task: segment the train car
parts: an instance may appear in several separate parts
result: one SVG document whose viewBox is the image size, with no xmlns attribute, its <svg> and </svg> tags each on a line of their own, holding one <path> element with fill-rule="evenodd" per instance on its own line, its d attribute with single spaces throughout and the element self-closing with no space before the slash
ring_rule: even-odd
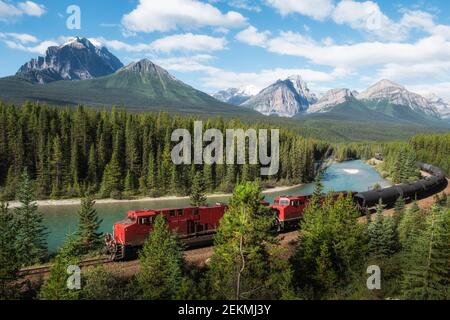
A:
<svg viewBox="0 0 450 320">
<path fill-rule="evenodd" d="M 272 210 L 274 210 L 277 216 L 275 223 L 275 225 L 278 231 L 281 231 L 297 227 L 306 207 L 310 201 L 312 195 L 297 195 L 293 196 L 283 196 L 275 198 L 273 205 L 270 206 Z"/>
<path fill-rule="evenodd" d="M 280 232 L 297 228 L 299 223 L 303 216 L 306 208 L 311 201 L 312 195 L 295 195 L 291 196 L 283 196 L 275 198 L 273 205 L 270 206 L 272 210 L 274 210 L 276 214 L 276 218 L 275 225 L 278 232 Z M 349 194 L 348 192 L 335 192 L 332 196 L 336 199 L 341 196 L 346 196 Z M 327 196 L 325 194 L 321 199 L 321 203 L 325 200 Z M 352 196 L 357 193 L 351 193 Z"/>
<path fill-rule="evenodd" d="M 394 205 L 398 198 L 402 197 L 407 201 L 424 198 L 444 190 L 448 183 L 444 172 L 439 168 L 428 164 L 418 163 L 420 169 L 430 174 L 430 176 L 423 178 L 413 183 L 405 184 L 400 184 L 392 187 L 379 190 L 374 190 L 366 192 L 361 192 L 354 195 L 354 200 L 360 208 L 365 208 L 369 209 L 374 207 L 381 201 L 384 205 L 389 206 Z"/>
<path fill-rule="evenodd" d="M 211 241 L 228 206 L 221 204 L 217 204 L 213 206 L 200 207 L 172 208 L 153 210 L 146 209 L 135 211 L 129 211 L 126 219 L 115 223 L 113 229 L 113 234 L 107 234 L 105 242 L 107 250 L 112 260 L 119 260 L 131 258 L 136 256 L 137 252 L 143 245 L 151 232 L 152 232 L 155 220 L 158 215 L 164 215 L 170 229 L 179 235 L 180 239 L 188 246 L 200 245 Z"/>
<path fill-rule="evenodd" d="M 213 206 L 179 208 L 173 209 L 166 209 L 129 211 L 126 219 L 115 224 L 113 228 L 113 234 L 106 234 L 106 246 L 111 258 L 115 260 L 127 259 L 136 256 L 137 252 L 143 245 L 153 229 L 155 218 L 159 215 L 164 215 L 171 230 L 177 234 L 187 246 L 195 246 L 211 243 L 221 220 L 228 207 L 222 204 L 217 204 Z M 360 209 L 362 214 L 374 207 L 381 201 L 385 205 L 392 206 L 400 196 L 409 201 L 429 196 L 443 190 L 447 185 L 447 180 L 443 171 L 435 166 L 419 163 L 421 170 L 428 172 L 431 176 L 424 178 L 414 183 L 402 184 L 388 188 L 357 193 L 337 192 L 333 194 L 334 198 L 351 195 L 355 203 Z M 304 214 L 305 209 L 311 200 L 312 195 L 294 195 L 292 196 L 282 196 L 275 198 L 273 205 L 262 200 L 261 205 L 269 207 L 275 213 L 276 217 L 274 224 L 276 231 L 283 232 L 297 227 Z M 320 200 L 327 199 L 325 195 Z"/>
</svg>

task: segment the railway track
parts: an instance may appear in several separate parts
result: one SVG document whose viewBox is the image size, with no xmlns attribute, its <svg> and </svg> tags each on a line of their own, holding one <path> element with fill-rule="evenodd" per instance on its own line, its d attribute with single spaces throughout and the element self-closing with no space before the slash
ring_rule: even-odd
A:
<svg viewBox="0 0 450 320">
<path fill-rule="evenodd" d="M 19 276 L 26 277 L 24 276 L 28 276 L 43 275 L 49 273 L 53 265 L 50 265 L 46 266 L 34 267 L 28 268 L 24 268 L 19 271 Z M 77 264 L 81 267 L 86 267 L 100 265 L 107 264 L 113 262 L 108 258 L 94 258 L 96 259 L 91 259 L 85 260 Z"/>
</svg>

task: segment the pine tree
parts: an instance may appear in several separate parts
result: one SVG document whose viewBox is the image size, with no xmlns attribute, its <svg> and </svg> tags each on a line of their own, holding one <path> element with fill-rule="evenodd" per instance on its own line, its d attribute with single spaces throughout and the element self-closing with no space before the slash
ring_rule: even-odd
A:
<svg viewBox="0 0 450 320">
<path fill-rule="evenodd" d="M 103 197 L 120 197 L 122 189 L 122 178 L 120 165 L 116 153 L 113 153 L 111 160 L 106 167 L 104 172 L 102 185 L 101 189 L 101 193 Z"/>
<path fill-rule="evenodd" d="M 198 171 L 195 175 L 192 185 L 190 196 L 190 202 L 192 206 L 196 207 L 205 206 L 207 202 L 207 199 L 205 195 L 205 189 L 202 172 Z"/>
<path fill-rule="evenodd" d="M 148 190 L 151 190 L 155 188 L 156 184 L 156 169 L 155 160 L 153 152 L 149 152 L 149 156 L 147 174 L 147 186 Z"/>
<path fill-rule="evenodd" d="M 335 292 L 347 286 L 362 270 L 367 252 L 367 237 L 363 225 L 357 222 L 359 213 L 353 202 L 351 195 L 334 199 L 333 195 L 329 194 L 324 201 L 321 206 L 307 206 L 301 224 L 301 236 L 295 253 L 291 260 L 294 270 L 294 286 L 301 292 L 307 293 L 308 298 L 318 299 L 333 296 Z M 334 280 L 334 285 L 330 288 L 330 280 Z"/>
<path fill-rule="evenodd" d="M 153 232 L 151 233 L 140 254 L 139 260 L 140 264 L 140 270 L 136 277 L 144 299 L 155 300 L 165 300 L 177 298 L 180 287 L 182 277 L 183 255 L 180 242 L 177 238 L 169 229 L 163 215 L 158 215 L 155 220 Z"/>
<path fill-rule="evenodd" d="M 90 196 L 85 196 L 81 201 L 81 207 L 78 212 L 79 220 L 77 235 L 77 240 L 84 254 L 88 252 L 99 248 L 102 242 L 102 238 L 103 234 L 99 230 L 102 220 L 100 220 L 96 211 L 94 208 L 95 203 Z"/>
<path fill-rule="evenodd" d="M 213 166 L 211 165 L 205 164 L 203 167 L 203 176 L 205 191 L 207 192 L 211 192 L 214 190 L 213 175 Z"/>
<path fill-rule="evenodd" d="M 323 196 L 323 191 L 322 176 L 322 172 L 319 172 L 316 176 L 314 184 L 314 188 L 310 204 L 312 206 L 316 206 L 320 205 L 320 202 Z"/>
<path fill-rule="evenodd" d="M 208 278 L 212 290 L 210 299 L 280 299 L 290 297 L 291 293 L 291 271 L 288 263 L 280 257 L 282 253 L 277 246 L 277 242 L 270 231 L 270 227 L 273 221 L 273 216 L 269 215 L 266 207 L 262 206 L 261 202 L 263 198 L 260 187 L 257 183 L 244 183 L 236 187 L 230 202 L 229 208 L 222 219 L 215 240 L 215 248 L 208 272 Z"/>
<path fill-rule="evenodd" d="M 47 235 L 45 226 L 43 224 L 43 216 L 38 210 L 34 196 L 34 189 L 26 169 L 25 169 L 21 177 L 21 182 L 18 191 L 18 199 L 20 203 L 20 207 L 16 208 L 14 212 L 17 225 L 17 251 L 22 265 L 31 265 L 39 262 L 44 258 L 47 253 L 46 242 L 46 237 Z"/>
<path fill-rule="evenodd" d="M 394 207 L 395 217 L 394 215 L 396 225 L 398 225 L 402 218 L 404 214 L 406 205 L 405 203 L 405 199 L 403 197 L 399 197 L 396 202 Z"/>
<path fill-rule="evenodd" d="M 94 144 L 92 144 L 89 151 L 88 168 L 87 177 L 91 190 L 89 190 L 93 192 L 97 191 L 98 184 L 97 171 L 98 173 L 97 160 L 96 153 Z"/>
<path fill-rule="evenodd" d="M 426 222 L 426 229 L 415 237 L 413 244 L 406 250 L 405 257 L 404 279 L 402 283 L 403 295 L 405 299 L 446 300 L 450 299 L 450 252 L 449 248 L 450 238 L 450 210 L 440 208 L 434 205 Z"/>
<path fill-rule="evenodd" d="M 10 283 L 17 279 L 17 275 L 20 265 L 19 257 L 18 257 L 16 249 L 16 227 L 13 214 L 8 208 L 7 204 L 1 201 L 0 206 L 0 300 L 13 298 L 12 292 L 13 287 Z"/>
<path fill-rule="evenodd" d="M 76 289 L 69 289 L 68 284 L 69 277 L 68 270 L 69 266 L 74 266 L 78 265 L 80 261 L 79 257 L 78 246 L 74 236 L 69 236 L 68 239 L 64 245 L 59 251 L 51 268 L 49 277 L 42 287 L 39 296 L 41 300 L 75 300 L 79 299 L 80 291 Z"/>
<path fill-rule="evenodd" d="M 400 245 L 399 243 L 396 225 L 393 218 L 384 216 L 383 213 L 384 207 L 381 200 L 377 206 L 377 211 L 375 220 L 368 225 L 368 235 L 369 239 L 368 246 L 368 250 L 370 255 L 379 262 L 384 259 L 392 257 L 399 249 Z"/>
<path fill-rule="evenodd" d="M 383 220 L 382 231 L 383 247 L 382 251 L 383 255 L 387 257 L 391 257 L 400 250 L 400 244 L 397 231 L 396 223 L 392 217 L 384 217 Z"/>
<path fill-rule="evenodd" d="M 380 203 L 377 206 L 376 218 L 369 224 L 368 229 L 368 236 L 369 240 L 368 245 L 368 251 L 374 258 L 379 260 L 383 258 L 385 253 L 383 227 L 384 221 L 383 212 L 384 208 L 382 203 L 380 199 Z"/>
<path fill-rule="evenodd" d="M 56 198 L 60 197 L 61 193 L 63 192 L 64 180 L 64 163 L 63 154 L 60 137 L 58 135 L 54 140 L 52 150 L 53 152 L 51 160 L 51 165 L 52 171 L 51 169 L 52 181 L 52 188 L 51 197 Z"/>
<path fill-rule="evenodd" d="M 87 300 L 129 300 L 128 294 L 126 284 L 127 282 L 117 276 L 117 275 L 110 271 L 106 270 L 104 266 L 100 266 L 87 270 L 87 272 L 83 272 L 81 298 Z M 134 284 L 132 281 L 130 284 Z"/>
<path fill-rule="evenodd" d="M 134 175 L 131 170 L 128 170 L 127 173 L 126 178 L 125 176 L 124 190 L 127 195 L 133 195 L 135 190 L 136 190 L 136 183 Z"/>
<path fill-rule="evenodd" d="M 416 202 L 414 202 L 413 206 L 405 211 L 404 215 L 400 221 L 398 227 L 398 233 L 400 242 L 403 248 L 408 248 L 413 240 L 415 236 L 417 236 L 425 227 L 425 217 L 418 206 Z"/>
<path fill-rule="evenodd" d="M 226 165 L 226 173 L 224 185 L 225 187 L 225 191 L 231 191 L 235 187 L 236 181 L 236 169 L 234 165 Z"/>
</svg>

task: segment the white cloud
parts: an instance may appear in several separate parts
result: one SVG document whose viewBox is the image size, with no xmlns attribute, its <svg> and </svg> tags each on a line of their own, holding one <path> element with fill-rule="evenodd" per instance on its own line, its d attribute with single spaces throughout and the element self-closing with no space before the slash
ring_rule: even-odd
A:
<svg viewBox="0 0 450 320">
<path fill-rule="evenodd" d="M 23 44 L 13 41 L 9 40 L 5 40 L 5 44 L 10 48 L 37 54 L 45 54 L 46 51 L 48 47 L 52 46 L 56 46 L 59 44 L 56 42 L 51 40 L 47 40 L 40 43 L 36 45 L 27 46 Z"/>
<path fill-rule="evenodd" d="M 258 32 L 258 30 L 253 26 L 249 26 L 248 28 L 240 32 L 236 35 L 236 39 L 241 42 L 251 45 L 256 46 L 260 46 L 264 47 L 265 46 L 269 36 L 270 36 L 270 32 L 267 31 L 263 32 Z"/>
<path fill-rule="evenodd" d="M 437 60 L 427 62 L 427 61 L 411 64 L 389 63 L 385 65 L 378 71 L 377 76 L 380 79 L 389 79 L 403 83 L 428 81 L 439 82 L 449 79 L 450 69 L 450 61 L 441 61 Z"/>
<path fill-rule="evenodd" d="M 0 32 L 0 39 L 14 40 L 24 44 L 30 43 L 34 43 L 38 41 L 38 39 L 34 36 L 29 34 L 17 33 L 4 33 Z"/>
<path fill-rule="evenodd" d="M 389 39 L 400 39 L 404 37 L 402 30 L 400 25 L 396 24 L 383 13 L 377 3 L 371 1 L 359 2 L 350 0 L 346 1 L 341 1 L 336 7 L 332 15 L 333 20 L 338 24 L 345 24 L 354 29 L 360 30 L 382 37 Z"/>
<path fill-rule="evenodd" d="M 438 82 L 440 83 L 426 84 L 412 85 L 408 86 L 408 89 L 421 95 L 426 96 L 430 94 L 435 94 L 440 97 L 444 99 L 446 102 L 450 103 L 450 82 Z"/>
<path fill-rule="evenodd" d="M 220 3 L 218 2 L 226 3 L 228 6 L 249 11 L 256 12 L 261 12 L 262 8 L 261 10 L 260 1 L 258 0 L 208 0 L 209 3 Z"/>
<path fill-rule="evenodd" d="M 418 10 L 403 10 L 403 15 L 397 23 L 384 14 L 377 3 L 372 1 L 359 2 L 351 0 L 346 0 L 339 3 L 336 7 L 332 15 L 333 20 L 338 24 L 344 24 L 356 30 L 359 30 L 384 40 L 401 40 L 406 39 L 411 31 L 415 29 L 420 29 L 430 34 L 434 34 L 435 27 L 434 18 L 430 13 Z"/>
<path fill-rule="evenodd" d="M 334 8 L 333 1 L 331 0 L 266 0 L 267 4 L 273 7 L 279 11 L 283 15 L 287 15 L 293 13 L 298 13 L 307 16 L 311 17 L 317 20 L 322 20 L 330 16 Z"/>
<path fill-rule="evenodd" d="M 431 36 L 420 40 L 414 43 L 392 42 L 387 43 L 379 42 L 364 42 L 346 45 L 325 45 L 317 42 L 306 36 L 292 32 L 282 32 L 280 35 L 271 39 L 267 43 L 267 49 L 272 52 L 284 55 L 303 57 L 317 64 L 335 67 L 344 67 L 353 68 L 367 66 L 373 66 L 391 63 L 399 63 L 404 64 L 419 63 L 423 61 L 447 61 L 450 57 L 450 43 L 445 38 L 438 36 Z"/>
<path fill-rule="evenodd" d="M 7 21 L 14 18 L 18 17 L 18 16 L 22 15 L 22 12 L 17 8 L 13 5 L 0 0 L 0 21 Z"/>
<path fill-rule="evenodd" d="M 40 54 L 44 54 L 49 46 L 53 46 L 58 45 L 58 42 L 52 40 L 48 40 L 38 43 L 39 39 L 34 36 L 29 34 L 17 33 L 4 33 L 0 32 L 0 40 L 9 48 L 23 51 L 28 52 Z"/>
<path fill-rule="evenodd" d="M 208 72 L 213 73 L 221 69 L 219 69 L 206 64 L 216 59 L 213 56 L 205 54 L 199 54 L 199 55 L 179 57 L 157 58 L 153 61 L 158 64 L 167 69 L 171 71 L 182 72 Z"/>
<path fill-rule="evenodd" d="M 225 49 L 227 42 L 225 38 L 218 38 L 210 36 L 204 35 L 195 35 L 191 33 L 187 33 L 185 34 L 173 35 L 162 38 L 154 41 L 151 45 L 152 49 L 158 51 L 164 52 L 181 51 L 188 51 L 205 52 L 216 51 Z"/>
<path fill-rule="evenodd" d="M 162 52 L 167 53 L 175 51 L 196 52 L 209 52 L 222 50 L 226 48 L 227 41 L 224 37 L 219 38 L 205 35 L 197 35 L 190 33 L 173 35 L 161 38 L 149 43 L 139 43 L 131 44 L 116 40 L 109 40 L 102 37 L 89 39 L 98 46 L 102 45 L 117 51 L 123 51 L 135 53 L 146 52 Z"/>
<path fill-rule="evenodd" d="M 22 2 L 18 3 L 17 7 L 26 15 L 35 16 L 39 17 L 45 14 L 46 10 L 44 6 L 43 5 L 37 4 L 31 1 L 24 1 L 26 2 Z"/>
<path fill-rule="evenodd" d="M 174 57 L 162 59 L 155 59 L 155 62 L 170 71 L 186 73 L 199 72 L 206 74 L 200 78 L 201 85 L 211 91 L 220 90 L 227 88 L 254 85 L 260 90 L 272 84 L 278 79 L 285 79 L 289 76 L 299 74 L 306 81 L 313 86 L 317 83 L 326 83 L 332 81 L 339 76 L 338 72 L 334 72 L 330 73 L 308 69 L 301 68 L 297 69 L 293 68 L 289 69 L 282 68 L 264 69 L 257 72 L 237 72 L 229 71 L 209 65 L 215 58 L 209 55 L 198 55 L 190 57 Z"/>
<path fill-rule="evenodd" d="M 419 10 L 401 10 L 402 16 L 398 21 L 394 21 L 384 13 L 376 1 L 366 1 L 344 0 L 338 1 L 335 5 L 333 0 L 266 0 L 267 4 L 277 9 L 283 15 L 294 13 L 304 15 L 316 20 L 324 20 L 329 19 L 340 25 L 346 25 L 353 29 L 364 32 L 366 34 L 384 41 L 403 40 L 407 38 L 412 30 L 419 29 L 430 34 L 434 34 L 449 35 L 449 30 L 443 26 L 439 26 L 435 25 L 433 14 Z"/>
<path fill-rule="evenodd" d="M 328 73 L 307 69 L 292 69 L 276 68 L 274 69 L 265 69 L 258 72 L 235 72 L 218 69 L 216 70 L 210 70 L 207 75 L 201 79 L 205 87 L 219 90 L 224 88 L 248 86 L 251 85 L 255 86 L 260 90 L 272 84 L 279 79 L 285 79 L 292 75 L 299 75 L 312 86 L 316 83 L 329 82 L 335 80 L 334 76 Z"/>
<path fill-rule="evenodd" d="M 2 0 L 0 0 L 0 21 L 4 22 L 8 22 L 13 21 L 18 18 L 24 15 L 41 17 L 44 13 L 45 15 L 46 10 L 44 6 L 31 1 L 20 2 L 16 5 Z"/>
<path fill-rule="evenodd" d="M 118 51 L 123 51 L 133 53 L 137 53 L 142 52 L 149 51 L 153 50 L 150 43 L 147 44 L 143 43 L 129 44 L 119 40 L 112 40 L 101 37 L 96 37 L 98 38 L 89 38 L 89 39 L 94 45 L 99 46 L 105 46 L 109 49 L 115 50 Z"/>
<path fill-rule="evenodd" d="M 234 11 L 223 13 L 218 9 L 210 4 L 201 2 L 196 0 L 140 0 L 136 9 L 122 17 L 122 24 L 128 32 L 142 32 L 165 31 L 175 30 L 179 28 L 190 29 L 208 26 L 213 27 L 219 27 L 234 28 L 243 26 L 246 22 L 246 18 L 239 13 Z"/>
<path fill-rule="evenodd" d="M 257 4 L 255 4 L 259 1 L 249 0 L 232 0 L 228 2 L 228 6 L 229 5 L 236 8 L 255 12 L 259 12 L 262 10 L 260 6 Z"/>
</svg>

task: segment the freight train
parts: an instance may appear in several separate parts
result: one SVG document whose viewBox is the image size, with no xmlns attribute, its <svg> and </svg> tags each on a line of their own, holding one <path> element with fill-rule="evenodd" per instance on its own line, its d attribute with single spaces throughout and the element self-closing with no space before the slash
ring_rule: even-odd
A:
<svg viewBox="0 0 450 320">
<path fill-rule="evenodd" d="M 213 206 L 150 210 L 129 211 L 125 220 L 116 223 L 113 228 L 113 234 L 106 234 L 106 247 L 111 260 L 124 260 L 136 257 L 138 250 L 142 247 L 148 236 L 152 232 L 155 219 L 157 215 L 164 215 L 171 230 L 179 235 L 180 239 L 189 247 L 211 244 L 219 224 L 228 207 L 224 204 L 217 204 Z M 391 206 L 401 197 L 408 201 L 427 197 L 444 189 L 447 185 L 447 180 L 443 171 L 435 166 L 419 163 L 421 169 L 431 175 L 414 183 L 397 185 L 389 188 L 365 192 L 351 193 L 355 203 L 363 214 L 378 204 L 380 199 L 385 206 Z M 278 196 L 272 205 L 266 202 L 261 204 L 269 207 L 276 217 L 273 228 L 278 232 L 283 232 L 297 227 L 306 207 L 311 199 L 311 195 Z M 336 192 L 334 196 L 348 195 L 348 192 Z"/>
</svg>

